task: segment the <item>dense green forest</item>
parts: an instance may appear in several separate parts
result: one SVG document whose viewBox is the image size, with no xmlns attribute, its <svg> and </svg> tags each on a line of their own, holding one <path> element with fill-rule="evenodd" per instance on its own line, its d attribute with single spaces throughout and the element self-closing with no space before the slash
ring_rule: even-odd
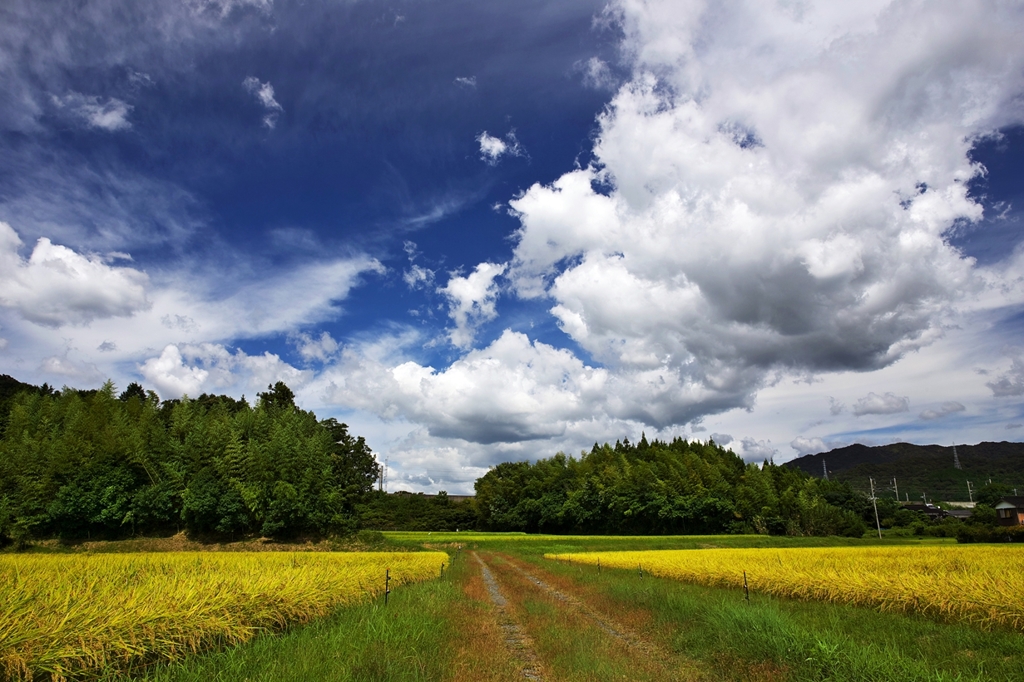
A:
<svg viewBox="0 0 1024 682">
<path fill-rule="evenodd" d="M 802 535 L 862 535 L 866 530 L 864 515 L 872 512 L 870 502 L 844 484 L 817 480 L 801 471 L 771 464 L 745 464 L 736 454 L 712 442 L 679 440 L 648 442 L 644 436 L 635 446 L 627 441 L 596 446 L 578 459 L 561 454 L 535 462 L 501 463 L 476 482 L 476 502 L 482 525 L 486 529 L 562 533 L 614 533 L 631 534 L 672 533 L 689 534 L 743 532 Z"/>
<path fill-rule="evenodd" d="M 0 375 L 0 545 L 41 538 L 106 539 L 187 531 L 192 537 L 215 539 L 324 537 L 348 534 L 356 530 L 493 530 L 562 533 L 678 534 L 735 533 L 860 536 L 876 523 L 870 498 L 841 480 L 824 481 L 792 466 L 745 464 L 736 454 L 710 441 L 624 441 L 598 446 L 577 458 L 559 454 L 536 462 L 502 462 L 476 482 L 476 500 L 453 502 L 443 491 L 435 496 L 373 490 L 381 470 L 364 438 L 351 436 L 346 425 L 297 408 L 292 391 L 281 381 L 259 394 L 254 405 L 224 395 L 165 401 L 134 383 L 118 395 L 110 381 L 98 390 L 38 388 Z M 914 533 L 957 534 L 963 528 L 951 519 L 938 526 L 901 507 L 892 498 L 881 497 L 877 507 L 882 526 L 912 528 Z M 980 487 L 976 498 L 991 505 L 1007 491 L 997 484 Z M 980 504 L 976 521 L 995 525 L 995 511 Z"/>
<path fill-rule="evenodd" d="M 319 421 L 313 413 L 296 408 L 292 391 L 280 382 L 259 395 L 255 405 L 225 396 L 203 395 L 196 399 L 160 401 L 156 394 L 132 383 L 119 397 L 110 381 L 98 390 L 35 388 L 4 377 L 0 394 L 6 412 L 0 426 L 0 541 L 22 541 L 38 537 L 110 538 L 183 529 L 195 535 L 292 537 L 302 534 L 331 535 L 352 532 L 358 525 L 355 505 L 372 489 L 379 468 L 365 440 L 349 435 L 346 425 L 331 419 Z"/>
</svg>

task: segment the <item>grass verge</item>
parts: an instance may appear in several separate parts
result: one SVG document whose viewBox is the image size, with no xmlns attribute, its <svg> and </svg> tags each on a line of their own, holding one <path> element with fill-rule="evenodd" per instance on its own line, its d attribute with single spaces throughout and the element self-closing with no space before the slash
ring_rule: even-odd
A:
<svg viewBox="0 0 1024 682">
<path fill-rule="evenodd" d="M 635 570 L 585 568 L 553 563 L 543 567 L 570 583 L 593 608 L 624 617 L 631 611 L 641 612 L 631 617 L 640 622 L 648 615 L 647 634 L 661 644 L 700 662 L 712 673 L 710 679 L 728 680 L 847 681 L 995 681 L 1024 679 L 1024 639 L 1018 633 L 1000 628 L 985 632 L 967 625 L 938 623 L 925 617 L 879 612 L 873 609 L 818 602 L 781 599 L 755 594 L 745 603 L 741 591 L 682 584 L 666 578 L 639 577 Z"/>
</svg>

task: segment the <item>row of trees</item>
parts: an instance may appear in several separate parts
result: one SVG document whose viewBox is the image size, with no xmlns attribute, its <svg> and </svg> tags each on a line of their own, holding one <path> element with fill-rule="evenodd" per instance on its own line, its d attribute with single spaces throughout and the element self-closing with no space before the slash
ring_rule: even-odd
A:
<svg viewBox="0 0 1024 682">
<path fill-rule="evenodd" d="M 561 454 L 535 462 L 501 463 L 476 482 L 476 502 L 482 528 L 539 532 L 617 533 L 630 534 L 672 533 L 689 534 L 740 532 L 803 535 L 840 535 L 861 536 L 865 531 L 865 499 L 843 484 L 818 480 L 800 471 L 767 463 L 761 466 L 744 463 L 736 454 L 712 442 L 677 440 L 648 442 L 644 436 L 639 443 L 619 442 L 597 446 L 578 459 Z"/>
<path fill-rule="evenodd" d="M 428 496 L 421 493 L 398 492 L 390 494 L 376 491 L 367 494 L 357 506 L 361 527 L 377 530 L 442 531 L 475 530 L 478 524 L 478 516 L 472 501 L 455 501 L 450 499 L 444 490 L 435 496 Z"/>
<path fill-rule="evenodd" d="M 297 408 L 291 390 L 280 382 L 259 395 L 255 405 L 225 396 L 202 395 L 197 399 L 160 401 L 156 394 L 132 383 L 119 397 L 110 381 L 97 391 L 20 386 L 16 395 L 7 397 L 0 441 L 0 540 L 20 541 L 36 537 L 115 537 L 137 533 L 157 533 L 185 529 L 192 533 L 237 536 L 254 534 L 282 538 L 305 534 L 329 535 L 350 532 L 357 527 L 355 506 L 372 487 L 380 470 L 365 440 L 350 435 L 346 425 Z"/>
<path fill-rule="evenodd" d="M 862 535 L 874 522 L 874 510 L 868 498 L 842 482 L 820 480 L 792 467 L 746 464 L 732 452 L 714 443 L 683 440 L 596 445 L 578 459 L 561 454 L 534 462 L 509 462 L 498 465 L 476 482 L 476 501 L 455 503 L 444 495 L 386 494 L 372 489 L 381 471 L 365 440 L 351 436 L 346 425 L 297 408 L 292 391 L 280 382 L 259 394 L 255 405 L 225 396 L 203 395 L 196 399 L 160 401 L 157 395 L 134 383 L 118 396 L 111 382 L 93 391 L 31 386 L 0 376 L 0 543 L 45 537 L 106 538 L 187 530 L 197 536 L 238 537 L 259 535 L 280 538 L 347 534 L 361 527 L 382 530 L 449 530 L 474 528 L 552 533 L 691 534 L 742 532 L 799 535 Z M 933 527 L 892 500 L 877 501 L 882 525 L 957 534 L 959 528 Z"/>
</svg>

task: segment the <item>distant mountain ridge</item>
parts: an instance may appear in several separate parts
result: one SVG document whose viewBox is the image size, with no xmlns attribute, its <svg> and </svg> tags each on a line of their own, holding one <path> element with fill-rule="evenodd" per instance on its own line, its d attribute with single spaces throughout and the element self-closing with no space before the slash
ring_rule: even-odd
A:
<svg viewBox="0 0 1024 682">
<path fill-rule="evenodd" d="M 1003 484 L 1024 493 L 1024 442 L 984 442 L 974 445 L 955 445 L 962 469 L 954 468 L 954 446 L 924 445 L 901 443 L 878 446 L 855 444 L 823 453 L 802 456 L 786 463 L 787 467 L 796 468 L 819 478 L 823 476 L 823 461 L 827 466 L 830 478 L 848 482 L 857 490 L 869 491 L 869 478 L 874 478 L 880 495 L 895 495 L 891 482 L 894 477 L 902 500 L 920 501 L 922 493 L 930 500 L 968 501 L 967 481 L 971 482 L 974 489 L 982 488 L 990 479 L 993 484 Z"/>
</svg>

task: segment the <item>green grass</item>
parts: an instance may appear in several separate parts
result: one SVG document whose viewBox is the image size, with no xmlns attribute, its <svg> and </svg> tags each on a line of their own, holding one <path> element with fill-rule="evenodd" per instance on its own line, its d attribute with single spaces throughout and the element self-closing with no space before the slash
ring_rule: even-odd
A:
<svg viewBox="0 0 1024 682">
<path fill-rule="evenodd" d="M 1019 632 L 1000 630 L 985 632 L 972 627 L 939 623 L 920 617 L 882 613 L 869 609 L 809 601 L 783 600 L 753 594 L 749 603 L 743 600 L 742 592 L 682 584 L 676 581 L 646 577 L 642 581 L 634 571 L 583 568 L 547 561 L 542 568 L 570 578 L 625 609 L 636 608 L 648 611 L 653 617 L 653 629 L 672 650 L 697 660 L 714 670 L 717 679 L 747 680 L 748 667 L 771 663 L 787 680 L 874 681 L 952 680 L 1005 681 L 1024 679 L 1024 639 Z"/>
<path fill-rule="evenodd" d="M 949 538 L 888 536 L 879 540 L 876 535 L 868 535 L 863 538 L 827 537 L 801 537 L 750 535 L 656 536 L 588 536 L 529 534 L 522 533 L 446 532 L 425 533 L 421 532 L 385 531 L 384 535 L 388 544 L 398 548 L 422 547 L 424 543 L 437 546 L 450 546 L 461 545 L 468 549 L 476 548 L 508 552 L 524 556 L 541 556 L 546 553 L 556 554 L 590 551 L 727 548 L 833 547 L 838 546 L 917 545 L 955 544 L 955 539 Z"/>
<path fill-rule="evenodd" d="M 380 600 L 339 609 L 332 617 L 276 635 L 266 634 L 248 643 L 219 652 L 200 655 L 177 664 L 160 666 L 136 675 L 155 682 L 263 681 L 314 680 L 405 681 L 438 680 L 444 677 L 447 662 L 444 654 L 453 635 L 453 624 L 445 616 L 461 597 L 460 587 L 448 578 L 398 588 L 391 593 L 387 607 Z M 122 679 L 112 674 L 110 679 Z"/>
<path fill-rule="evenodd" d="M 641 613 L 634 623 L 646 623 L 641 634 L 663 648 L 678 666 L 692 660 L 714 680 L 861 681 L 981 681 L 1024 680 L 1024 635 L 1009 630 L 982 631 L 973 627 L 941 623 L 922 617 L 880 613 L 874 610 L 818 602 L 776 599 L 754 593 L 747 604 L 738 590 L 715 589 L 637 575 L 635 571 L 603 570 L 543 560 L 543 553 L 635 549 L 948 544 L 951 540 L 906 538 L 785 538 L 758 536 L 687 536 L 665 537 L 565 536 L 511 534 L 386 532 L 386 546 L 395 548 L 450 547 L 479 548 L 520 558 L 559 578 L 577 584 L 574 593 L 613 619 Z M 390 606 L 366 603 L 341 609 L 328 619 L 219 652 L 202 654 L 177 664 L 135 672 L 143 679 L 164 682 L 211 680 L 452 680 L 453 645 L 460 636 L 458 619 L 450 616 L 467 607 L 461 584 L 469 558 L 464 554 L 447 578 L 400 588 L 392 593 Z M 547 666 L 567 679 L 619 679 L 622 674 L 643 677 L 640 670 L 630 670 L 603 633 L 562 613 L 560 607 L 541 595 L 526 592 L 520 608 L 536 630 L 531 633 Z"/>
</svg>

